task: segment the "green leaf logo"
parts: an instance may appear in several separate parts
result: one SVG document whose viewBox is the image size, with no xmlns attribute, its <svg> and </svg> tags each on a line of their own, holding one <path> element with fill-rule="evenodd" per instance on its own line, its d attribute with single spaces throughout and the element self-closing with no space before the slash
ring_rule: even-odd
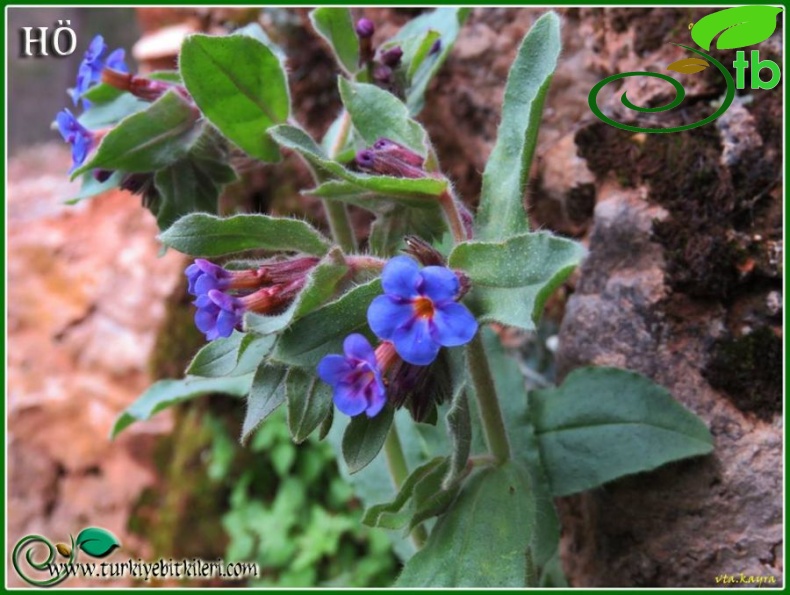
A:
<svg viewBox="0 0 790 595">
<path fill-rule="evenodd" d="M 77 537 L 76 546 L 83 550 L 86 554 L 96 558 L 102 558 L 110 554 L 115 548 L 120 546 L 118 539 L 110 532 L 101 528 L 91 527 L 82 530 Z"/>
<path fill-rule="evenodd" d="M 781 12 L 782 8 L 770 6 L 744 6 L 722 10 L 709 15 L 699 20 L 692 28 L 691 35 L 694 42 L 704 49 L 709 51 L 714 38 L 721 32 L 715 47 L 722 50 L 739 48 L 759 43 L 769 38 L 774 32 L 776 28 L 776 15 Z"/>
</svg>

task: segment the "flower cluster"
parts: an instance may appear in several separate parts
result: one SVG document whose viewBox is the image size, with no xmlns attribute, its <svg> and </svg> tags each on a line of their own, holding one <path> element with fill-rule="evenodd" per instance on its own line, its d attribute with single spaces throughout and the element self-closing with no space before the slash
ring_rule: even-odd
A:
<svg viewBox="0 0 790 595">
<path fill-rule="evenodd" d="M 102 71 L 106 68 L 127 72 L 127 67 L 124 61 L 125 53 L 123 49 L 117 49 L 104 58 L 107 47 L 102 36 L 98 34 L 91 42 L 79 66 L 75 88 L 69 91 L 75 106 L 81 101 L 84 109 L 89 109 L 90 103 L 81 96 L 90 88 L 101 80 Z M 104 131 L 90 131 L 82 125 L 70 110 L 64 109 L 55 116 L 58 129 L 63 139 L 71 145 L 72 151 L 72 165 L 70 173 L 83 164 L 89 153 L 97 144 Z"/>
<path fill-rule="evenodd" d="M 210 340 L 230 336 L 235 328 L 241 331 L 244 312 L 274 313 L 292 300 L 304 285 L 308 273 L 319 261 L 314 257 L 303 257 L 289 260 L 267 263 L 256 269 L 246 270 L 229 270 L 203 259 L 197 259 L 184 271 L 187 277 L 189 293 L 197 298 L 192 302 L 197 308 L 195 319 L 196 327 Z"/>
<path fill-rule="evenodd" d="M 417 262 L 406 256 L 392 258 L 383 269 L 381 278 L 384 294 L 375 298 L 368 308 L 367 317 L 370 328 L 383 341 L 375 351 L 362 335 L 350 335 L 344 344 L 344 355 L 327 355 L 318 365 L 318 376 L 333 387 L 335 404 L 340 411 L 352 416 L 365 412 L 370 417 L 376 415 L 387 400 L 387 385 L 392 393 L 389 399 L 395 404 L 403 404 L 405 392 L 411 392 L 426 379 L 430 365 L 436 360 L 441 348 L 458 346 L 469 342 L 477 332 L 478 323 L 468 309 L 457 301 L 465 289 L 455 272 L 444 266 L 433 265 L 420 268 Z"/>
<path fill-rule="evenodd" d="M 129 72 L 125 62 L 125 51 L 119 48 L 110 53 L 106 58 L 102 58 L 108 47 L 101 35 L 97 35 L 91 42 L 79 66 L 75 88 L 71 92 L 75 107 L 82 98 L 83 107 L 87 109 L 91 104 L 81 96 L 91 87 L 101 81 L 102 71 L 106 68 L 122 72 Z"/>
<path fill-rule="evenodd" d="M 360 44 L 360 66 L 366 65 L 369 75 L 376 84 L 398 96 L 403 96 L 403 83 L 404 73 L 399 71 L 404 51 L 399 45 L 379 48 L 377 53 L 372 46 L 372 38 L 375 32 L 375 26 L 373 22 L 365 17 L 356 22 L 355 28 Z M 437 39 L 429 50 L 428 55 L 433 56 L 441 52 L 441 39 Z"/>
</svg>

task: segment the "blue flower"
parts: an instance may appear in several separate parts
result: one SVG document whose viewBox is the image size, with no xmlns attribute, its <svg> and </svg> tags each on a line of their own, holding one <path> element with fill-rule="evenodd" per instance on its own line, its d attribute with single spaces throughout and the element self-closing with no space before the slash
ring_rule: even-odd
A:
<svg viewBox="0 0 790 595">
<path fill-rule="evenodd" d="M 206 293 L 199 295 L 193 304 L 197 306 L 197 311 L 195 315 L 195 323 L 197 328 L 206 335 L 206 339 L 210 341 L 222 337 L 229 337 L 235 328 L 240 329 L 246 307 L 242 301 L 215 289 L 211 289 Z"/>
<path fill-rule="evenodd" d="M 93 133 L 81 125 L 74 116 L 67 108 L 57 114 L 56 119 L 59 131 L 62 136 L 72 147 L 72 156 L 73 164 L 70 172 L 74 171 L 78 166 L 82 165 L 93 146 L 95 139 Z"/>
<path fill-rule="evenodd" d="M 231 273 L 220 266 L 203 259 L 196 259 L 194 263 L 186 268 L 185 273 L 188 279 L 188 290 L 192 295 L 199 296 L 203 294 L 207 294 L 212 289 L 222 290 L 227 289 L 230 285 Z"/>
<path fill-rule="evenodd" d="M 121 48 L 115 50 L 109 55 L 105 61 L 105 67 L 114 70 L 125 73 L 128 72 L 128 68 L 125 62 L 125 50 Z"/>
<path fill-rule="evenodd" d="M 317 369 L 318 376 L 333 387 L 333 400 L 338 409 L 349 416 L 355 416 L 363 412 L 369 417 L 373 417 L 381 411 L 387 402 L 385 386 L 383 382 L 380 368 L 374 351 L 366 338 L 359 334 L 351 334 L 345 340 L 343 345 L 344 355 L 327 355 L 320 362 Z"/>
<path fill-rule="evenodd" d="M 459 290 L 459 281 L 454 271 L 442 266 L 428 266 L 421 269 L 415 261 L 405 256 L 400 256 L 390 260 L 382 271 L 382 284 L 385 294 L 374 299 L 367 312 L 368 322 L 371 328 L 381 339 L 392 341 L 397 352 L 405 362 L 417 365 L 426 365 L 433 362 L 442 346 L 449 347 L 461 345 L 470 341 L 477 331 L 478 324 L 467 308 L 455 301 Z"/>
<path fill-rule="evenodd" d="M 117 49 L 108 56 L 106 60 L 102 60 L 102 55 L 106 52 L 107 47 L 102 36 L 97 34 L 91 42 L 79 66 L 75 88 L 70 92 L 75 106 L 78 104 L 81 96 L 92 86 L 100 81 L 103 68 L 109 68 L 123 72 L 129 72 L 124 60 L 125 54 L 124 49 Z M 87 109 L 90 105 L 88 101 L 83 99 L 83 106 Z"/>
</svg>

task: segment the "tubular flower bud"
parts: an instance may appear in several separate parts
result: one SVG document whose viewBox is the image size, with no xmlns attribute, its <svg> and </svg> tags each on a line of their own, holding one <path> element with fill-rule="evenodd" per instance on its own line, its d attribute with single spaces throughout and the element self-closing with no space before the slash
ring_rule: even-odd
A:
<svg viewBox="0 0 790 595">
<path fill-rule="evenodd" d="M 267 314 L 274 313 L 293 300 L 304 285 L 310 271 L 320 260 L 315 257 L 303 257 L 289 260 L 263 264 L 258 269 L 238 270 L 229 270 L 203 259 L 196 259 L 185 271 L 188 282 L 188 292 L 197 297 L 192 303 L 197 307 L 195 322 L 198 329 L 206 335 L 207 340 L 230 336 L 234 329 L 242 330 L 243 315 L 246 311 Z"/>
<path fill-rule="evenodd" d="M 393 69 L 399 66 L 403 55 L 403 51 L 400 46 L 396 46 L 381 53 L 380 57 L 380 61 L 385 65 Z"/>
<path fill-rule="evenodd" d="M 381 175 L 410 178 L 420 178 L 428 175 L 423 168 L 424 158 L 407 148 L 391 140 L 382 138 L 377 141 L 372 147 L 358 152 L 354 161 L 361 170 Z"/>
</svg>

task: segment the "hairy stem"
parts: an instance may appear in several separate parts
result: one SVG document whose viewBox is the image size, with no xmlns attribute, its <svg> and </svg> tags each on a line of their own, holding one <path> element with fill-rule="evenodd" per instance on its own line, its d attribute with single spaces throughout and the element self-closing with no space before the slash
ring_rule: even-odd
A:
<svg viewBox="0 0 790 595">
<path fill-rule="evenodd" d="M 467 239 L 466 231 L 459 211 L 457 207 L 456 200 L 450 191 L 446 190 L 439 197 L 439 203 L 443 210 L 454 239 L 456 243 L 464 241 Z"/>
<path fill-rule="evenodd" d="M 386 438 L 384 446 L 385 453 L 390 473 L 397 491 L 409 475 L 408 467 L 394 420 Z M 416 548 L 420 549 L 424 544 L 427 539 L 427 533 L 424 527 L 420 525 L 413 530 L 411 534 L 411 538 Z"/>
<path fill-rule="evenodd" d="M 326 213 L 333 239 L 340 245 L 344 252 L 348 253 L 357 251 L 357 243 L 353 228 L 351 224 L 345 204 L 324 199 L 322 202 Z M 334 142 L 331 147 L 328 155 L 330 159 L 335 159 L 345 144 L 351 128 L 351 119 L 348 111 L 344 111 L 341 121 L 340 128 Z"/>
<path fill-rule="evenodd" d="M 386 260 L 381 258 L 365 255 L 347 255 L 345 258 L 346 262 L 352 270 L 354 272 L 365 270 L 381 271 L 386 264 Z"/>
<path fill-rule="evenodd" d="M 486 441 L 489 451 L 499 464 L 510 459 L 510 446 L 490 369 L 480 333 L 478 333 L 467 346 L 468 364 L 475 390 L 477 401 Z"/>
</svg>

